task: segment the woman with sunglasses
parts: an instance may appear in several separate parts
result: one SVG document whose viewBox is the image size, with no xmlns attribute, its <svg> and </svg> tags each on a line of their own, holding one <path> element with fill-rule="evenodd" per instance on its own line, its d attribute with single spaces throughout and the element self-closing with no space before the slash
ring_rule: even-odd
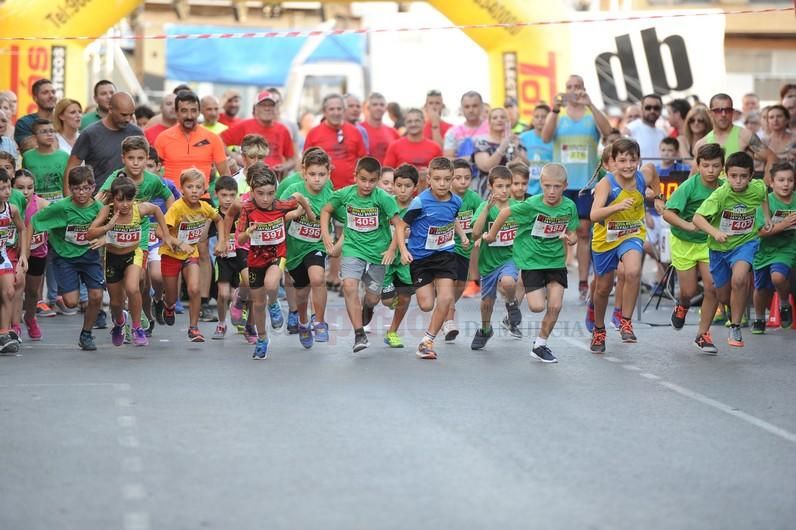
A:
<svg viewBox="0 0 796 530">
<path fill-rule="evenodd" d="M 679 137 L 681 154 L 684 159 L 694 159 L 696 151 L 693 146 L 712 130 L 713 126 L 707 108 L 703 105 L 695 105 L 688 113 L 686 117 L 684 133 Z"/>
</svg>

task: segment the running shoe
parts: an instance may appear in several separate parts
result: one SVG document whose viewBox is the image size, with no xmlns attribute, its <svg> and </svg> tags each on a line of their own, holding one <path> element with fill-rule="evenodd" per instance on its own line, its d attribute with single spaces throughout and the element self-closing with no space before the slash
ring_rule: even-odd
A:
<svg viewBox="0 0 796 530">
<path fill-rule="evenodd" d="M 243 306 L 241 301 L 239 298 L 239 291 L 236 289 L 233 294 L 232 298 L 232 302 L 230 305 L 230 316 L 232 325 L 237 326 L 241 326 L 245 324 L 245 322 L 242 318 L 242 314 Z"/>
<path fill-rule="evenodd" d="M 793 311 L 791 305 L 786 305 L 784 306 L 780 306 L 780 327 L 783 329 L 788 329 L 792 327 L 793 323 Z"/>
<path fill-rule="evenodd" d="M 138 327 L 133 330 L 133 344 L 138 347 L 147 346 L 149 345 L 149 341 L 146 335 L 145 331 L 142 327 Z"/>
<path fill-rule="evenodd" d="M 26 320 L 25 322 L 29 338 L 33 341 L 40 341 L 42 337 L 42 333 L 40 329 L 36 318 L 35 317 L 31 320 Z"/>
<path fill-rule="evenodd" d="M 314 335 L 314 340 L 317 342 L 328 342 L 329 340 L 328 324 L 325 322 L 318 322 L 313 325 Z"/>
<path fill-rule="evenodd" d="M 596 325 L 592 333 L 592 338 L 590 346 L 590 351 L 593 353 L 605 353 L 606 349 L 605 343 L 606 341 L 606 332 L 605 328 L 597 328 Z"/>
<path fill-rule="evenodd" d="M 221 340 L 225 338 L 226 333 L 227 329 L 225 324 L 219 323 L 217 325 L 212 337 L 213 340 Z"/>
<path fill-rule="evenodd" d="M 501 325 L 504 330 L 508 331 L 511 336 L 516 339 L 522 339 L 523 335 L 522 332 L 517 325 L 512 324 L 510 321 L 510 317 L 508 315 L 502 320 Z"/>
<path fill-rule="evenodd" d="M 615 330 L 621 330 L 622 313 L 620 308 L 614 308 L 611 319 L 611 324 Z"/>
<path fill-rule="evenodd" d="M 257 340 L 257 334 L 255 326 L 251 325 L 244 325 L 244 337 L 249 344 L 255 344 Z"/>
<path fill-rule="evenodd" d="M 353 347 L 353 352 L 356 353 L 365 349 L 369 347 L 369 342 L 365 334 L 356 334 L 355 337 L 355 341 Z"/>
<path fill-rule="evenodd" d="M 727 311 L 725 307 L 719 306 L 717 310 L 712 322 L 714 324 L 723 324 L 729 321 L 727 315 Z"/>
<path fill-rule="evenodd" d="M 155 321 L 150 319 L 148 327 L 145 329 L 145 333 L 148 338 L 151 338 L 155 327 Z"/>
<path fill-rule="evenodd" d="M 153 310 L 155 319 L 160 326 L 166 325 L 166 322 L 164 318 L 164 303 L 162 299 L 154 302 L 153 305 Z"/>
<path fill-rule="evenodd" d="M 447 343 L 453 343 L 459 334 L 459 330 L 457 324 L 455 320 L 448 320 L 443 323 L 442 329 L 442 333 L 444 337 L 444 341 Z"/>
<path fill-rule="evenodd" d="M 579 294 L 579 299 L 581 303 L 585 303 L 587 301 L 589 293 L 589 287 L 588 282 L 580 281 L 578 286 Z"/>
<path fill-rule="evenodd" d="M 590 333 L 593 332 L 595 325 L 595 313 L 593 304 L 589 301 L 587 304 L 587 309 L 585 319 L 585 327 Z"/>
<path fill-rule="evenodd" d="M 434 350 L 433 342 L 425 338 L 418 346 L 416 353 L 416 356 L 421 359 L 432 360 L 437 359 L 437 354 Z"/>
<path fill-rule="evenodd" d="M 403 348 L 404 345 L 399 336 L 396 332 L 387 332 L 384 338 L 385 344 L 392 348 Z"/>
<path fill-rule="evenodd" d="M 729 330 L 728 343 L 730 346 L 739 347 L 743 347 L 744 345 L 741 330 L 739 326 L 731 326 Z"/>
<path fill-rule="evenodd" d="M 67 307 L 61 296 L 57 296 L 55 303 L 55 311 L 59 314 L 67 316 L 72 316 L 78 314 L 78 309 L 73 307 L 74 308 Z"/>
<path fill-rule="evenodd" d="M 141 319 L 140 323 L 142 329 L 147 330 L 150 326 L 150 321 L 149 317 L 145 314 L 143 310 L 142 309 L 140 317 Z"/>
<path fill-rule="evenodd" d="M 107 314 L 105 310 L 100 309 L 97 315 L 94 325 L 94 329 L 105 329 L 108 327 L 107 322 Z"/>
<path fill-rule="evenodd" d="M 57 313 L 49 304 L 44 301 L 38 301 L 36 308 L 36 313 L 38 317 L 46 318 L 55 317 Z"/>
<path fill-rule="evenodd" d="M 208 303 L 201 304 L 199 320 L 202 322 L 217 322 L 218 318 L 216 312 L 210 308 Z"/>
<path fill-rule="evenodd" d="M 299 318 L 298 311 L 289 311 L 288 314 L 287 325 L 286 327 L 288 334 L 294 334 L 299 333 Z"/>
<path fill-rule="evenodd" d="M 124 322 L 124 343 L 129 345 L 132 341 L 132 331 L 131 320 L 128 312 L 123 310 Z"/>
<path fill-rule="evenodd" d="M 749 320 L 747 315 L 746 312 L 743 312 L 741 320 L 740 327 L 744 328 L 749 327 Z M 724 324 L 726 328 L 730 328 L 732 324 L 731 320 L 728 318 L 724 323 Z"/>
<path fill-rule="evenodd" d="M 637 343 L 637 337 L 635 336 L 631 320 L 622 318 L 620 322 L 620 326 L 619 329 L 621 338 L 624 343 Z"/>
<path fill-rule="evenodd" d="M 248 322 L 249 316 L 249 310 L 247 306 L 243 306 L 241 314 L 241 324 L 236 326 L 238 333 L 243 334 L 245 330 L 246 323 Z"/>
<path fill-rule="evenodd" d="M 302 346 L 306 349 L 310 349 L 313 345 L 314 340 L 313 337 L 313 332 L 310 324 L 303 325 L 299 323 L 298 326 L 298 332 L 299 340 Z"/>
<path fill-rule="evenodd" d="M 374 312 L 374 307 L 363 304 L 362 311 L 362 323 L 363 327 L 369 325 L 372 320 Z"/>
<path fill-rule="evenodd" d="M 120 324 L 113 323 L 115 324 L 112 327 L 110 332 L 112 340 L 112 344 L 117 347 L 122 345 L 124 342 L 124 323 Z"/>
<path fill-rule="evenodd" d="M 508 321 L 512 327 L 517 327 L 521 324 L 522 320 L 522 313 L 516 300 L 505 304 L 507 312 Z"/>
<path fill-rule="evenodd" d="M 471 280 L 466 283 L 465 288 L 463 292 L 462 297 L 467 298 L 474 298 L 480 296 L 480 287 L 475 281 Z"/>
<path fill-rule="evenodd" d="M 275 302 L 268 306 L 268 310 L 271 322 L 271 326 L 273 330 L 280 330 L 284 323 L 284 319 L 282 311 L 279 302 Z"/>
<path fill-rule="evenodd" d="M 531 350 L 531 357 L 537 359 L 542 362 L 547 363 L 557 363 L 558 361 L 549 347 L 545 345 L 536 347 Z"/>
<path fill-rule="evenodd" d="M 269 353 L 268 349 L 269 345 L 269 340 L 266 338 L 263 339 L 257 338 L 255 344 L 254 352 L 253 353 L 252 358 L 256 360 L 263 360 L 267 358 Z"/>
<path fill-rule="evenodd" d="M 173 326 L 175 322 L 176 307 L 172 306 L 171 308 L 165 306 L 163 310 L 163 315 L 164 323 L 169 326 Z"/>
<path fill-rule="evenodd" d="M 19 344 L 8 334 L 0 335 L 0 353 L 17 353 L 19 350 Z"/>
<path fill-rule="evenodd" d="M 81 330 L 81 333 L 79 339 L 79 346 L 82 350 L 89 351 L 94 351 L 98 348 L 95 343 L 94 337 L 89 333 Z"/>
<path fill-rule="evenodd" d="M 191 342 L 205 342 L 205 339 L 203 335 L 200 331 L 198 327 L 189 327 L 188 332 L 188 337 Z"/>
<path fill-rule="evenodd" d="M 766 328 L 766 321 L 762 319 L 755 319 L 752 323 L 752 329 L 751 333 L 755 335 L 760 335 L 765 334 Z"/>
<path fill-rule="evenodd" d="M 184 314 L 185 312 L 185 307 L 181 300 L 178 299 L 175 303 L 174 307 L 174 311 L 178 314 Z"/>
<path fill-rule="evenodd" d="M 713 342 L 710 332 L 706 332 L 695 339 L 694 343 L 703 353 L 710 354 L 714 355 L 718 353 L 718 349 Z"/>
<path fill-rule="evenodd" d="M 488 331 L 489 332 L 484 332 L 484 330 L 480 328 L 477 330 L 475 335 L 471 344 L 471 350 L 480 350 L 484 348 L 489 340 L 493 337 L 494 333 L 493 329 L 491 326 Z"/>
<path fill-rule="evenodd" d="M 678 303 L 675 307 L 671 317 L 671 321 L 672 327 L 676 330 L 680 330 L 683 328 L 689 308 L 679 304 Z"/>
<path fill-rule="evenodd" d="M 13 329 L 9 330 L 8 335 L 17 345 L 21 345 L 22 343 L 20 336 L 21 334 L 21 329 L 18 333 L 16 329 Z"/>
</svg>

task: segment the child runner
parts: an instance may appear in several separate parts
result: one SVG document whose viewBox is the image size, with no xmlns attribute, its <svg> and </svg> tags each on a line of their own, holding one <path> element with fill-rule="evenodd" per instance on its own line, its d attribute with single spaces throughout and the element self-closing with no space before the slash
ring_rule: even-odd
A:
<svg viewBox="0 0 796 530">
<path fill-rule="evenodd" d="M 22 158 L 22 167 L 31 171 L 35 178 L 35 187 L 39 196 L 49 201 L 55 201 L 63 198 L 63 176 L 67 166 L 69 154 L 59 149 L 53 125 L 48 119 L 36 119 L 31 127 L 36 140 L 36 148 L 26 151 Z"/>
<path fill-rule="evenodd" d="M 411 271 L 418 305 L 423 312 L 433 311 L 430 322 L 423 339 L 418 346 L 416 354 L 420 359 L 437 359 L 437 354 L 434 348 L 434 341 L 454 303 L 454 283 L 457 277 L 456 262 L 453 258 L 455 247 L 455 235 L 458 234 L 464 247 L 469 246 L 469 240 L 457 218 L 462 206 L 462 199 L 450 191 L 453 178 L 453 164 L 448 158 L 439 157 L 431 160 L 428 171 L 428 188 L 412 200 L 404 217 L 404 221 L 409 227 L 408 249 L 401 249 L 403 263 L 411 262 Z M 396 228 L 400 246 L 403 239 Z"/>
<path fill-rule="evenodd" d="M 161 270 L 164 281 L 165 293 L 164 322 L 171 327 L 175 322 L 175 306 L 178 295 L 178 278 L 181 273 L 186 286 L 189 299 L 189 320 L 188 339 L 193 342 L 205 342 L 204 337 L 198 328 L 198 324 L 201 301 L 199 285 L 199 251 L 197 246 L 205 234 L 208 220 L 214 222 L 220 235 L 214 253 L 223 255 L 226 251 L 227 237 L 220 215 L 209 203 L 201 200 L 206 190 L 206 179 L 202 172 L 194 168 L 189 168 L 180 173 L 180 184 L 182 197 L 174 202 L 164 215 L 170 234 L 179 240 L 179 247 L 160 246 Z"/>
<path fill-rule="evenodd" d="M 231 289 L 239 289 L 241 277 L 241 271 L 246 268 L 246 262 L 248 255 L 248 250 L 238 247 L 234 232 L 229 237 L 226 254 L 222 256 L 217 256 L 215 261 L 217 282 L 217 301 L 218 323 L 212 338 L 219 341 L 225 337 L 227 329 L 226 320 L 228 308 L 231 297 Z M 238 185 L 234 177 L 223 176 L 216 181 L 215 191 L 218 202 L 218 213 L 225 219 L 231 206 L 238 197 Z"/>
<path fill-rule="evenodd" d="M 703 353 L 714 354 L 718 351 L 711 336 L 710 327 L 718 304 L 716 291 L 710 271 L 709 264 L 708 236 L 694 225 L 693 218 L 696 211 L 712 192 L 725 182 L 719 177 L 723 170 L 724 160 L 724 152 L 719 144 L 705 144 L 698 150 L 696 160 L 698 171 L 676 189 L 666 203 L 663 219 L 671 225 L 671 247 L 672 265 L 677 272 L 678 282 L 680 287 L 679 300 L 671 316 L 671 322 L 674 329 L 679 330 L 683 328 L 691 301 L 697 295 L 700 276 L 703 284 L 703 300 L 701 305 L 700 320 L 695 343 Z"/>
<path fill-rule="evenodd" d="M 540 172 L 541 193 L 501 210 L 488 233 L 483 235 L 483 240 L 488 243 L 496 239 L 501 228 L 511 216 L 518 225 L 513 247 L 513 258 L 516 265 L 520 268 L 529 309 L 536 313 L 547 310 L 542 321 L 539 334 L 532 344 L 530 355 L 544 363 L 556 363 L 557 359 L 547 344 L 562 307 L 564 291 L 568 287 L 565 243 L 571 246 L 577 244 L 578 212 L 574 202 L 562 195 L 567 186 L 567 179 L 565 167 L 559 164 L 546 164 Z"/>
<path fill-rule="evenodd" d="M 12 176 L 4 169 L 0 169 L 0 294 L 2 298 L 0 302 L 0 353 L 14 353 L 18 351 L 19 345 L 19 337 L 17 333 L 13 338 L 9 333 L 14 306 L 16 284 L 18 279 L 23 280 L 28 267 L 27 260 L 29 239 L 27 235 L 22 213 L 18 206 L 9 202 L 12 188 Z M 9 253 L 8 244 L 20 240 L 18 262 L 14 264 Z"/>
<path fill-rule="evenodd" d="M 382 167 L 381 176 L 379 182 L 379 187 L 383 190 L 389 194 L 394 194 L 394 183 L 395 169 L 391 167 Z"/>
<path fill-rule="evenodd" d="M 37 212 L 31 219 L 31 229 L 33 233 L 48 232 L 48 245 L 54 249 L 55 256 L 51 264 L 58 279 L 58 287 L 64 303 L 68 307 L 73 308 L 77 306 L 79 301 L 79 287 L 81 281 L 88 287 L 88 302 L 79 339 L 79 345 L 83 350 L 96 351 L 96 345 L 91 332 L 101 306 L 105 283 L 102 265 L 98 249 L 103 241 L 91 240 L 86 236 L 89 226 L 96 218 L 100 210 L 101 204 L 93 198 L 95 183 L 92 169 L 87 166 L 79 166 L 72 169 L 67 176 L 67 182 L 71 192 L 70 196 L 52 203 L 46 208 Z"/>
<path fill-rule="evenodd" d="M 507 167 L 511 173 L 512 178 L 510 196 L 516 201 L 522 202 L 530 196 L 527 191 L 530 177 L 530 169 L 526 163 L 519 159 L 515 159 L 508 163 Z"/>
<path fill-rule="evenodd" d="M 124 329 L 131 317 L 132 323 L 132 343 L 137 346 L 146 346 L 149 342 L 145 332 L 141 325 L 141 271 L 145 261 L 145 250 L 148 246 L 149 230 L 155 230 L 146 216 L 151 215 L 155 217 L 168 244 L 174 249 L 180 243 L 169 234 L 163 214 L 157 206 L 147 202 L 138 203 L 135 199 L 139 189 L 130 178 L 116 176 L 107 193 L 109 204 L 102 207 L 97 217 L 90 226 L 87 233 L 89 240 L 105 236 L 105 279 L 110 298 L 109 303 L 113 325 L 111 332 L 112 342 L 115 346 L 120 346 L 124 341 Z M 128 305 L 129 313 L 124 310 L 125 300 Z"/>
<path fill-rule="evenodd" d="M 794 167 L 788 162 L 778 162 L 773 164 L 770 170 L 773 191 L 768 195 L 768 203 L 771 213 L 771 229 L 758 232 L 761 237 L 759 251 L 755 254 L 754 267 L 754 277 L 755 291 L 754 295 L 755 317 L 752 328 L 752 334 L 763 334 L 766 328 L 765 313 L 771 302 L 772 292 L 777 291 L 780 307 L 780 327 L 788 330 L 793 324 L 793 309 L 790 304 L 790 282 L 791 270 L 796 260 L 796 203 L 793 199 L 794 183 Z M 758 226 L 764 226 L 764 212 L 759 208 L 757 215 Z"/>
<path fill-rule="evenodd" d="M 253 359 L 267 359 L 269 342 L 266 330 L 265 306 L 268 298 L 273 302 L 277 299 L 279 284 L 282 273 L 280 262 L 286 257 L 286 225 L 305 213 L 310 221 L 317 219 L 307 200 L 299 193 L 295 193 L 291 200 L 281 201 L 275 200 L 277 178 L 274 172 L 263 164 L 259 162 L 248 168 L 247 177 L 251 190 L 249 199 L 244 202 L 237 222 L 238 228 L 237 243 L 249 242 L 250 246 L 247 261 L 249 272 L 249 283 L 253 300 L 252 314 L 258 337 L 253 354 Z"/>
<path fill-rule="evenodd" d="M 494 334 L 491 321 L 495 301 L 499 292 L 505 301 L 507 313 L 501 324 L 515 338 L 523 338 L 519 326 L 523 318 L 516 299 L 516 284 L 518 276 L 517 268 L 513 260 L 513 244 L 518 225 L 514 219 L 510 218 L 503 222 L 504 225 L 492 241 L 482 242 L 479 257 L 479 271 L 481 278 L 481 301 L 480 308 L 482 325 L 476 332 L 470 348 L 476 350 L 483 349 Z M 489 182 L 490 198 L 479 206 L 473 226 L 473 237 L 478 238 L 490 231 L 501 209 L 506 208 L 516 203 L 511 197 L 512 174 L 505 166 L 495 166 L 489 173 Z"/>
<path fill-rule="evenodd" d="M 353 349 L 354 354 L 370 346 L 364 328 L 371 320 L 374 307 L 378 304 L 383 287 L 386 264 L 393 263 L 394 252 L 390 247 L 391 236 L 389 230 L 390 223 L 395 227 L 395 233 L 402 256 L 406 254 L 405 235 L 405 225 L 398 215 L 399 208 L 394 198 L 378 187 L 381 167 L 376 159 L 368 156 L 358 159 L 355 171 L 355 184 L 336 190 L 321 211 L 321 233 L 325 248 L 331 257 L 337 252 L 329 228 L 330 217 L 334 215 L 344 222 L 341 265 L 341 273 L 346 309 L 355 333 Z M 364 283 L 365 291 L 364 299 L 360 299 L 359 284 Z"/>
<path fill-rule="evenodd" d="M 710 236 L 708 241 L 710 270 L 720 303 L 730 305 L 731 315 L 728 343 L 732 346 L 740 347 L 744 345 L 740 327 L 741 319 L 747 308 L 749 289 L 748 279 L 759 247 L 759 237 L 756 228 L 756 209 L 762 206 L 762 231 L 770 230 L 771 217 L 767 199 L 766 183 L 762 180 L 752 180 L 754 161 L 746 152 L 736 152 L 729 156 L 725 163 L 726 182 L 711 194 L 696 211 L 693 220 L 695 226 Z"/>
<path fill-rule="evenodd" d="M 623 342 L 628 343 L 638 342 L 633 330 L 631 319 L 637 299 L 640 282 L 645 231 L 645 196 L 647 186 L 659 191 L 660 183 L 653 165 L 647 164 L 639 170 L 640 151 L 638 143 L 629 139 L 620 139 L 612 144 L 611 153 L 615 171 L 606 175 L 595 187 L 591 218 L 593 222 L 592 255 L 596 283 L 593 298 L 595 321 L 590 350 L 594 353 L 604 353 L 606 336 L 605 325 L 605 315 L 610 294 L 613 288 L 615 271 L 621 262 L 624 266 L 625 283 L 622 292 L 622 315 L 619 332 Z M 655 207 L 659 209 L 663 207 L 663 197 L 659 195 L 654 199 Z"/>
</svg>

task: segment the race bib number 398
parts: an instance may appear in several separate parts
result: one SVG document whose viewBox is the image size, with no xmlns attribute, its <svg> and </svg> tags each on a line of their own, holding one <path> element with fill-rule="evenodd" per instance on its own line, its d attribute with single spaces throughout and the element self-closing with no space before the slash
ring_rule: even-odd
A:
<svg viewBox="0 0 796 530">
<path fill-rule="evenodd" d="M 379 222 L 378 209 L 374 207 L 372 208 L 359 208 L 348 206 L 346 210 L 347 214 L 347 227 L 358 232 L 371 232 L 377 230 L 379 227 Z"/>
<path fill-rule="evenodd" d="M 442 226 L 433 226 L 429 227 L 425 248 L 428 250 L 438 250 L 448 248 L 454 244 L 454 223 L 450 223 Z"/>
<path fill-rule="evenodd" d="M 541 214 L 536 217 L 532 230 L 532 236 L 548 239 L 557 238 L 566 231 L 567 226 L 569 222 L 569 217 L 552 217 Z"/>
</svg>

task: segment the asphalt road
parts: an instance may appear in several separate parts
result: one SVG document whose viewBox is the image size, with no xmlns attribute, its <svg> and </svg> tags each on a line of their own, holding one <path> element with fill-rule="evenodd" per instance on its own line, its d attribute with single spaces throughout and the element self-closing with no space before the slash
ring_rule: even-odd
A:
<svg viewBox="0 0 796 530">
<path fill-rule="evenodd" d="M 330 298 L 333 343 L 302 349 L 296 336 L 275 335 L 270 359 L 256 363 L 239 335 L 199 345 L 186 342 L 184 317 L 172 328 L 157 328 L 150 348 L 112 347 L 107 331 L 97 331 L 99 352 L 81 352 L 76 345 L 80 317 L 57 317 L 43 322 L 44 342 L 24 344 L 19 356 L 0 358 L 0 524 L 2 530 L 71 529 L 368 529 L 377 528 L 706 529 L 791 529 L 796 523 L 796 331 L 775 330 L 761 337 L 745 332 L 746 348 L 729 349 L 724 328 L 713 331 L 721 353 L 715 357 L 701 355 L 692 344 L 695 327 L 680 331 L 637 324 L 638 345 L 621 345 L 616 332 L 610 333 L 606 355 L 591 355 L 575 290 L 570 289 L 557 333 L 550 342 L 561 363 L 549 366 L 528 359 L 528 343 L 499 334 L 479 353 L 468 349 L 478 316 L 476 301 L 466 300 L 459 308 L 464 331 L 455 345 L 439 345 L 439 361 L 417 361 L 413 350 L 426 318 L 413 310 L 403 335 L 408 348 L 391 351 L 380 343 L 386 310 L 377 313 L 370 349 L 357 356 L 351 355 L 352 336 L 339 298 Z M 540 319 L 524 310 L 526 335 L 532 335 Z M 668 312 L 645 313 L 645 321 L 666 323 Z M 214 324 L 201 325 L 209 337 Z"/>
</svg>

